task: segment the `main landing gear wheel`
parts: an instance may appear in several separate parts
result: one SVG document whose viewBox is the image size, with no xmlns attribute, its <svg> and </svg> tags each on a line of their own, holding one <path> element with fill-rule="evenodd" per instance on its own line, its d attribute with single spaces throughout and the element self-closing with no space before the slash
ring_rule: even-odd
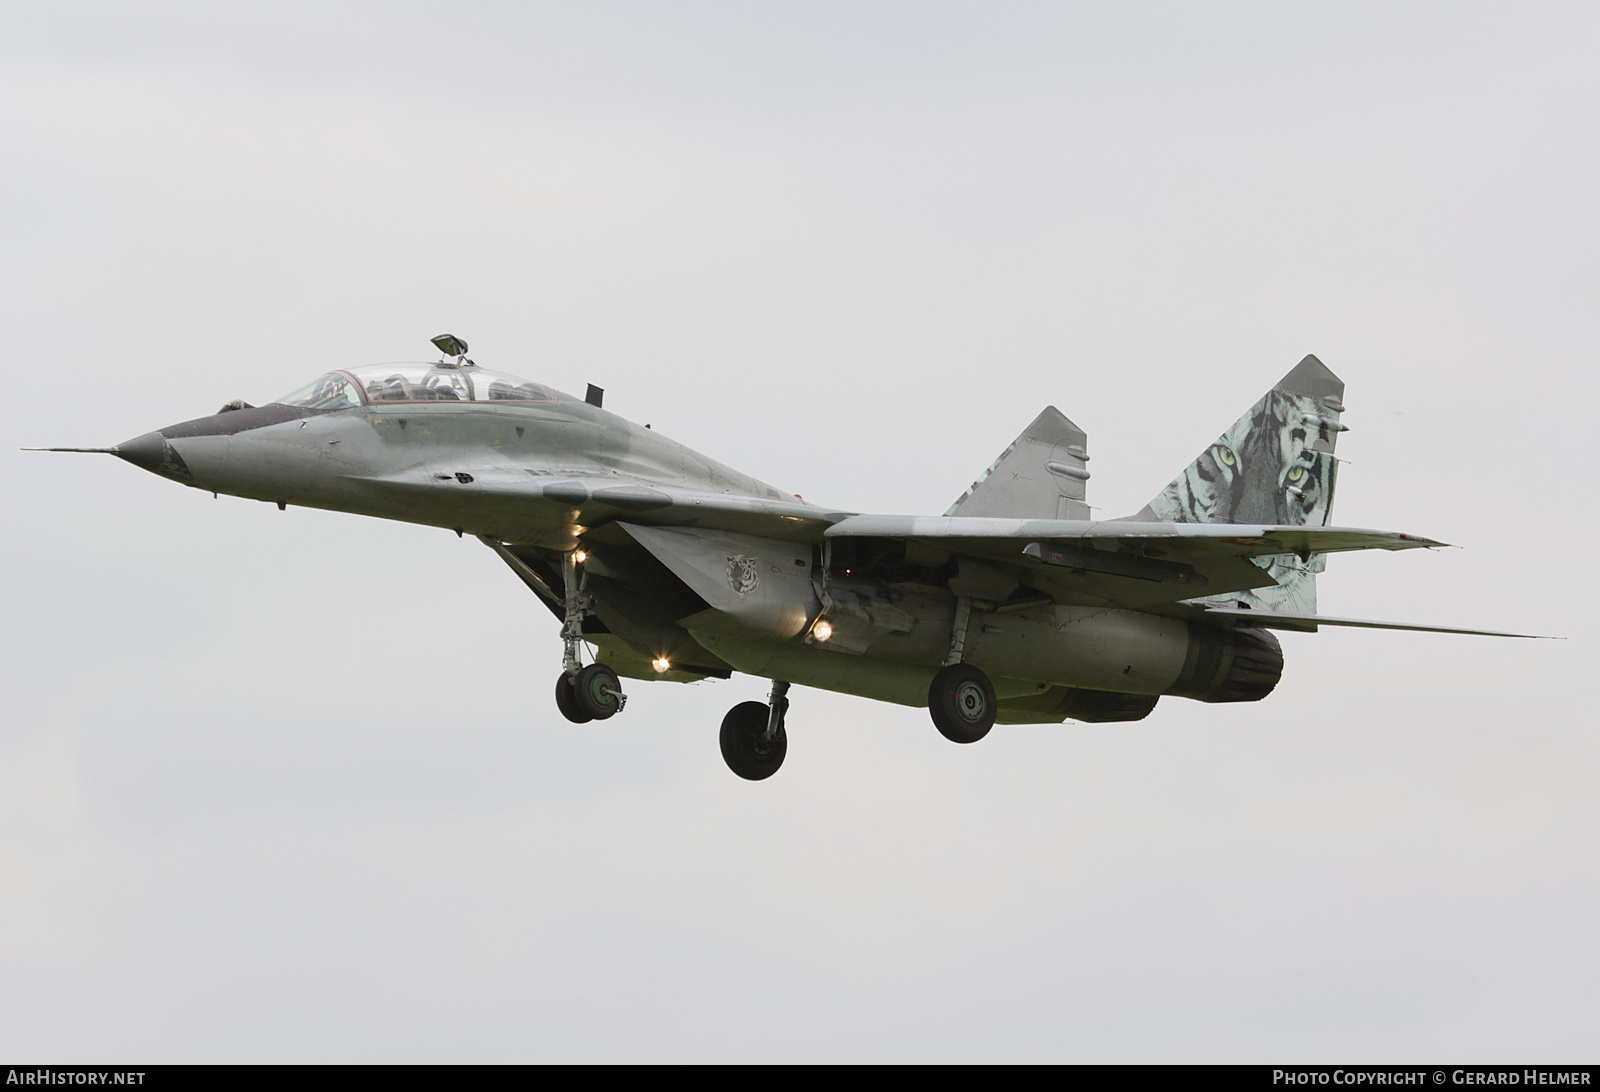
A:
<svg viewBox="0 0 1600 1092">
<path fill-rule="evenodd" d="M 612 716 L 621 710 L 625 701 L 618 676 L 605 664 L 593 663 L 581 669 L 573 682 L 575 708 L 585 715 L 585 719 L 603 720 Z"/>
<path fill-rule="evenodd" d="M 765 779 L 777 772 L 786 757 L 787 742 L 785 728 L 780 724 L 773 739 L 766 739 L 770 712 L 768 704 L 752 701 L 734 706 L 723 719 L 719 739 L 722 754 L 729 768 L 739 777 L 752 781 Z"/>
<path fill-rule="evenodd" d="M 975 743 L 986 735 L 994 723 L 997 710 L 997 699 L 991 682 L 982 671 L 968 664 L 958 663 L 943 667 L 935 676 L 929 689 L 929 712 L 939 732 L 954 743 Z"/>
</svg>

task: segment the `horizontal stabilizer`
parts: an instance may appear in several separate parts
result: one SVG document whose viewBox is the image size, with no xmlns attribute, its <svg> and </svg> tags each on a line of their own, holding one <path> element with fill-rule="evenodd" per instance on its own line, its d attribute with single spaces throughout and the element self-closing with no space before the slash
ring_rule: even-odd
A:
<svg viewBox="0 0 1600 1092">
<path fill-rule="evenodd" d="M 1303 614 L 1223 606 L 1205 603 L 1206 615 L 1220 617 L 1241 625 L 1264 628 L 1315 632 L 1322 625 L 1345 627 L 1508 637 L 1534 639 L 1560 639 L 1546 636 L 1466 628 L 1390 622 Z"/>
</svg>

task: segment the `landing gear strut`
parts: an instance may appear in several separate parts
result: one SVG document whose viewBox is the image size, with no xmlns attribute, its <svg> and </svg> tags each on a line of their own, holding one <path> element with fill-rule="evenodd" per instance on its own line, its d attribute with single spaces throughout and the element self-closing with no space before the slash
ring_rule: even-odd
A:
<svg viewBox="0 0 1600 1092">
<path fill-rule="evenodd" d="M 784 720 L 788 705 L 787 693 L 790 683 L 774 680 L 768 705 L 755 701 L 741 703 L 732 708 L 723 719 L 719 736 L 719 742 L 725 762 L 736 775 L 747 780 L 761 780 L 772 776 L 781 766 L 786 755 L 787 743 Z"/>
<path fill-rule="evenodd" d="M 971 603 L 966 597 L 958 597 L 949 653 L 945 666 L 934 676 L 929 691 L 929 711 L 937 729 L 945 738 L 957 743 L 974 743 L 986 736 L 994 723 L 998 707 L 993 685 L 984 672 L 974 666 L 961 662 L 971 613 Z"/>
<path fill-rule="evenodd" d="M 582 667 L 579 658 L 583 619 L 592 602 L 578 573 L 574 550 L 562 554 L 562 568 L 564 600 L 564 618 L 561 634 L 563 642 L 563 672 L 557 679 L 555 693 L 558 710 L 570 721 L 577 723 L 606 719 L 621 711 L 626 702 L 618 677 L 612 669 L 598 662 Z"/>
</svg>

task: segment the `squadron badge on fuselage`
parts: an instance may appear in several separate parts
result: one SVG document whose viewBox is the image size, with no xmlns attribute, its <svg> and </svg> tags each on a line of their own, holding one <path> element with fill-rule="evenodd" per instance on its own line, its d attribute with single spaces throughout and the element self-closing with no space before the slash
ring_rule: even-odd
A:
<svg viewBox="0 0 1600 1092">
<path fill-rule="evenodd" d="M 730 586 L 741 599 L 757 588 L 759 581 L 755 558 L 744 555 L 732 555 L 727 558 L 726 575 Z"/>
</svg>

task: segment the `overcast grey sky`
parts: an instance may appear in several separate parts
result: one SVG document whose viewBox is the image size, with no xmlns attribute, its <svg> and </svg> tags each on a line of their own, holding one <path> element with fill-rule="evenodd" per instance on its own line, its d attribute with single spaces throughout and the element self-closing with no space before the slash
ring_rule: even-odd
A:
<svg viewBox="0 0 1600 1092">
<path fill-rule="evenodd" d="M 1 411 L 7 595 L 0 689 L 0 1055 L 48 1061 L 709 1060 L 1593 1061 L 1600 1041 L 1600 746 L 1594 709 L 1594 457 L 1600 10 L 1588 4 L 458 3 L 9 4 L 0 41 L 0 305 L 14 363 Z M 569 726 L 548 698 L 560 651 L 554 622 L 488 550 L 440 531 L 207 496 L 102 457 L 21 453 L 20 446 L 110 444 L 241 398 L 264 402 L 332 367 L 423 356 L 444 329 L 468 338 L 478 363 L 575 390 L 604 385 L 609 408 L 806 498 L 865 512 L 941 512 L 1047 402 L 1089 432 L 1093 503 L 1112 516 L 1136 510 L 1295 361 L 1314 351 L 1348 383 L 1337 523 L 1426 533 L 1464 550 L 1333 559 L 1319 591 L 1325 613 L 1562 634 L 1563 643 L 1350 631 L 1285 636 L 1286 677 L 1266 702 L 1226 708 L 1170 699 L 1138 725 L 1000 727 L 978 747 L 948 745 L 920 711 L 797 689 L 782 775 L 745 784 L 722 767 L 714 734 L 725 709 L 764 692 L 756 680 L 634 687 L 624 717 Z"/>
</svg>

